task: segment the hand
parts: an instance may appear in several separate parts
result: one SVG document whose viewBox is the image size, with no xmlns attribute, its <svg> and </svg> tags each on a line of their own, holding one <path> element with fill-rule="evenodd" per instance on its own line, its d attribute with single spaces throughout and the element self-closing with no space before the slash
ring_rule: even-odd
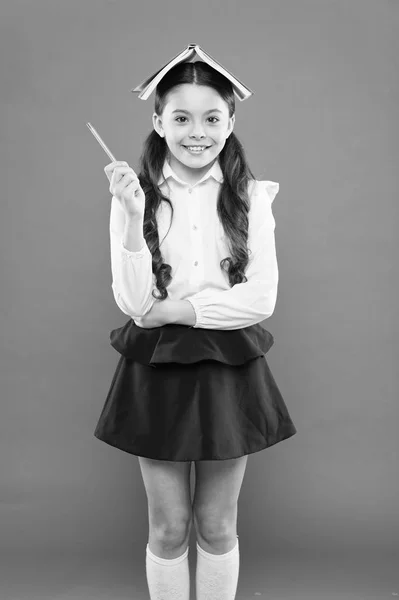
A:
<svg viewBox="0 0 399 600">
<path fill-rule="evenodd" d="M 166 324 L 170 323 L 170 319 L 171 315 L 170 307 L 172 302 L 168 297 L 164 300 L 155 300 L 155 301 L 150 311 L 142 317 L 135 319 L 135 323 L 140 327 L 145 328 L 154 328 L 162 326 Z"/>
<path fill-rule="evenodd" d="M 133 218 L 144 218 L 145 204 L 145 195 L 140 185 L 139 179 L 133 169 L 124 161 L 116 161 L 107 165 L 104 169 L 106 175 L 110 183 L 109 189 L 110 193 L 118 199 L 128 219 Z"/>
<path fill-rule="evenodd" d="M 193 327 L 196 323 L 196 314 L 190 302 L 186 300 L 181 300 L 173 301 L 168 297 L 164 300 L 156 300 L 150 311 L 142 317 L 135 320 L 136 325 L 145 328 L 153 328 L 162 326 L 166 324 L 180 324 Z"/>
</svg>

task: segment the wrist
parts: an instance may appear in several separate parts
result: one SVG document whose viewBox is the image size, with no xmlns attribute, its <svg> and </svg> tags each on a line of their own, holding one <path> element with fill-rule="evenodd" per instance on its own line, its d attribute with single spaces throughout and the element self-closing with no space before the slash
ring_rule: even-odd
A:
<svg viewBox="0 0 399 600">
<path fill-rule="evenodd" d="M 189 326 L 195 326 L 196 322 L 197 322 L 197 318 L 195 310 L 193 306 L 188 300 L 184 300 L 185 306 L 185 324 Z"/>
<path fill-rule="evenodd" d="M 126 220 L 124 228 L 123 237 L 123 244 L 126 249 L 132 252 L 136 252 L 142 250 L 144 247 L 146 242 L 143 233 L 143 223 L 142 219 L 138 218 L 137 219 L 132 217 Z"/>
</svg>

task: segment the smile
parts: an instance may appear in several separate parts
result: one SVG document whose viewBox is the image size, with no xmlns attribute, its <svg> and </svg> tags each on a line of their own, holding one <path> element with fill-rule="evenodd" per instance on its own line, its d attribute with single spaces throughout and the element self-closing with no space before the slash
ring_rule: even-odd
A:
<svg viewBox="0 0 399 600">
<path fill-rule="evenodd" d="M 183 146 L 186 150 L 193 154 L 200 154 L 209 148 L 206 146 Z"/>
</svg>

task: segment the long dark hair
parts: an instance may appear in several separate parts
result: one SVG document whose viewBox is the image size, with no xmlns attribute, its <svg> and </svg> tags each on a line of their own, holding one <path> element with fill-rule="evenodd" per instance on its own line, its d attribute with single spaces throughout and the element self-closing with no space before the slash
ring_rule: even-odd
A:
<svg viewBox="0 0 399 600">
<path fill-rule="evenodd" d="M 250 208 L 248 186 L 255 178 L 248 165 L 243 146 L 232 131 L 218 157 L 224 179 L 219 194 L 217 204 L 217 213 L 222 224 L 229 246 L 231 257 L 224 258 L 220 263 L 221 269 L 227 271 L 230 286 L 247 280 L 245 272 L 249 260 L 247 244 L 248 238 L 248 213 Z M 164 263 L 160 247 L 157 223 L 155 215 L 162 201 L 168 202 L 171 208 L 173 217 L 173 204 L 161 193 L 158 183 L 168 151 L 166 141 L 153 129 L 144 142 L 142 153 L 139 160 L 139 170 L 138 177 L 146 198 L 143 228 L 143 234 L 152 255 L 152 270 L 156 278 L 156 286 L 161 296 L 152 295 L 159 300 L 167 299 L 168 294 L 166 289 L 172 279 L 171 266 Z M 171 69 L 155 89 L 155 113 L 161 117 L 165 106 L 167 93 L 175 86 L 186 83 L 209 86 L 215 89 L 227 103 L 230 117 L 235 113 L 235 99 L 232 85 L 228 79 L 204 62 L 199 61 L 192 63 L 180 63 Z"/>
</svg>

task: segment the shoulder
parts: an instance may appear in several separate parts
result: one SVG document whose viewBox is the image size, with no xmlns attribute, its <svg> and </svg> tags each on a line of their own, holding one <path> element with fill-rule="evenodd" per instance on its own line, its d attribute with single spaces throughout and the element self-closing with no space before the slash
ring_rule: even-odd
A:
<svg viewBox="0 0 399 600">
<path fill-rule="evenodd" d="M 250 212 L 249 213 L 250 229 L 257 229 L 266 224 L 274 228 L 275 226 L 275 221 L 272 210 L 272 204 L 279 190 L 279 183 L 271 180 L 252 180 L 249 184 Z"/>
<path fill-rule="evenodd" d="M 267 201 L 271 204 L 275 198 L 279 191 L 279 183 L 274 181 L 268 180 L 251 180 L 249 183 L 248 191 L 250 198 L 259 198 L 264 201 Z"/>
</svg>

